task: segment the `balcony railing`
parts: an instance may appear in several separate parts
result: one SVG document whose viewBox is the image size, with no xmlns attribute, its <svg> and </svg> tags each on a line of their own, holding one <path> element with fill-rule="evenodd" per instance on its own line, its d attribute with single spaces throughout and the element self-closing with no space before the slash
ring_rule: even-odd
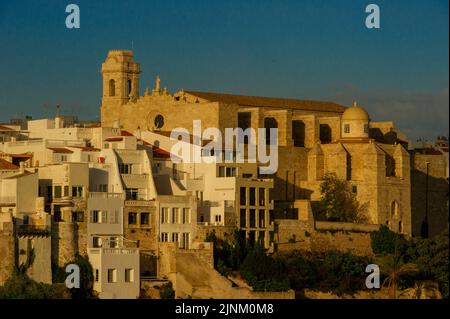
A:
<svg viewBox="0 0 450 319">
<path fill-rule="evenodd" d="M 16 204 L 16 200 L 17 200 L 15 196 L 7 196 L 3 197 L 0 197 L 0 206 L 14 206 Z"/>
<path fill-rule="evenodd" d="M 18 235 L 34 235 L 34 236 L 38 235 L 43 236 L 49 236 L 51 231 L 49 226 L 41 225 L 18 225 L 16 229 Z"/>
<path fill-rule="evenodd" d="M 115 255 L 132 255 L 139 254 L 139 249 L 137 248 L 90 248 L 88 253 L 95 254 Z"/>
<path fill-rule="evenodd" d="M 103 199 L 112 198 L 118 198 L 123 199 L 123 197 L 124 197 L 122 193 L 116 193 L 98 192 L 90 192 L 89 194 L 89 198 L 99 198 Z"/>
</svg>

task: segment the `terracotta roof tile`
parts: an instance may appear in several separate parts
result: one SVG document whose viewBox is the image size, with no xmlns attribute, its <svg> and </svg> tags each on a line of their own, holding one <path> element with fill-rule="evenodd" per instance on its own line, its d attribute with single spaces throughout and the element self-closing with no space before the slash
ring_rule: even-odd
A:
<svg viewBox="0 0 450 319">
<path fill-rule="evenodd" d="M 319 101 L 305 100 L 282 98 L 237 95 L 220 93 L 189 91 L 183 91 L 186 93 L 198 97 L 198 98 L 214 102 L 221 102 L 229 104 L 237 104 L 241 106 L 266 107 L 279 108 L 287 108 L 301 110 L 307 110 L 329 112 L 336 112 L 341 113 L 345 111 L 346 107 L 333 102 Z"/>
<path fill-rule="evenodd" d="M 0 159 L 0 169 L 7 170 L 14 170 L 19 168 L 19 167 L 1 158 Z"/>
<path fill-rule="evenodd" d="M 48 149 L 53 151 L 54 153 L 67 154 L 71 154 L 74 152 L 66 148 L 48 148 Z"/>
</svg>

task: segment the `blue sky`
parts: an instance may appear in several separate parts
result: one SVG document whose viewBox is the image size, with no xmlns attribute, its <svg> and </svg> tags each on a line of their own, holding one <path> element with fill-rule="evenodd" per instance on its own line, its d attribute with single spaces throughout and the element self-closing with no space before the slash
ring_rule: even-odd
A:
<svg viewBox="0 0 450 319">
<path fill-rule="evenodd" d="M 187 89 L 253 95 L 332 100 L 349 106 L 355 99 L 369 111 L 373 120 L 394 120 L 400 128 L 412 138 L 424 137 L 431 138 L 441 134 L 448 135 L 449 97 L 448 0 L 370 1 L 348 0 L 245 0 L 133 1 L 74 0 L 70 1 L 41 0 L 37 1 L 1 1 L 0 9 L 0 121 L 8 121 L 12 115 L 31 115 L 36 118 L 54 115 L 54 105 L 60 103 L 64 114 L 76 113 L 82 118 L 98 118 L 101 99 L 101 65 L 109 49 L 134 49 L 137 62 L 141 63 L 141 94 L 146 87 L 152 87 L 157 73 L 170 92 Z M 381 30 L 365 29 L 365 6 L 370 3 L 378 4 L 381 11 Z M 65 7 L 70 3 L 78 4 L 81 11 L 81 29 L 71 31 L 65 27 Z"/>
</svg>

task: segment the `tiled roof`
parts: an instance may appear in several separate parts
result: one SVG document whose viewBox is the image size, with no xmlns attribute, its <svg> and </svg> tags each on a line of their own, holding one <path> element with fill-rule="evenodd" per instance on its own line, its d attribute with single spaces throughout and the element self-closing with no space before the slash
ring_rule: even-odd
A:
<svg viewBox="0 0 450 319">
<path fill-rule="evenodd" d="M 7 170 L 14 170 L 19 168 L 19 167 L 1 158 L 0 159 L 0 169 Z"/>
<path fill-rule="evenodd" d="M 83 146 L 85 147 L 79 146 L 72 146 L 70 147 L 81 149 L 83 151 L 101 151 L 99 150 L 101 149 L 97 148 L 90 146 L 91 147 L 87 146 Z"/>
<path fill-rule="evenodd" d="M 0 131 L 14 131 L 14 130 L 8 127 L 1 125 L 0 126 Z"/>
<path fill-rule="evenodd" d="M 198 97 L 198 98 L 214 102 L 221 102 L 229 104 L 237 104 L 241 106 L 263 107 L 282 108 L 287 108 L 301 110 L 305 110 L 329 112 L 338 112 L 343 113 L 347 108 L 334 102 L 304 100 L 281 98 L 266 97 L 237 95 L 231 94 L 190 91 L 183 91 L 186 93 Z"/>
<path fill-rule="evenodd" d="M 48 149 L 53 151 L 54 153 L 67 154 L 71 154 L 74 152 L 66 148 L 48 148 Z"/>
<path fill-rule="evenodd" d="M 122 141 L 123 139 L 123 137 L 111 137 L 104 140 L 108 142 L 113 142 Z"/>
</svg>

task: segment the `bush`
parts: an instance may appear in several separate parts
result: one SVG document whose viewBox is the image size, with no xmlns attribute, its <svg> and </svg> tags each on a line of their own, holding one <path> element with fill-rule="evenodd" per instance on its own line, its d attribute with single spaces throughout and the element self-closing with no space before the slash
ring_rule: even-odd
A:
<svg viewBox="0 0 450 319">
<path fill-rule="evenodd" d="M 400 234 L 396 233 L 392 231 L 385 225 L 381 225 L 379 230 L 375 232 L 371 233 L 371 245 L 373 253 L 382 255 L 391 254 L 403 254 L 407 247 L 407 240 Z"/>
<path fill-rule="evenodd" d="M 168 283 L 164 284 L 161 286 L 160 295 L 161 299 L 174 299 L 175 297 L 175 292 L 173 288 L 172 282 L 169 281 Z"/>
</svg>

